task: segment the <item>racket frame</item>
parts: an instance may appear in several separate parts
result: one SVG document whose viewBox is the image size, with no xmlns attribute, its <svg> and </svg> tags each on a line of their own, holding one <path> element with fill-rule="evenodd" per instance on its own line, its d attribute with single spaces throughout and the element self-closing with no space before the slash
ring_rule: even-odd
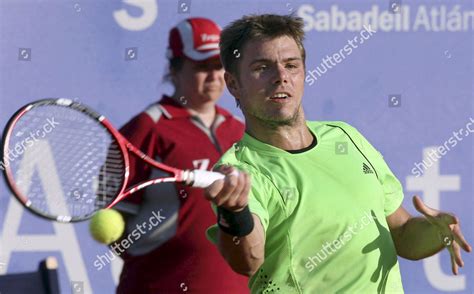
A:
<svg viewBox="0 0 474 294">
<path fill-rule="evenodd" d="M 67 98 L 47 98 L 28 103 L 21 108 L 11 117 L 6 126 L 2 138 L 2 158 L 4 166 L 3 172 L 7 185 L 18 201 L 29 210 L 40 217 L 64 223 L 77 222 L 83 221 L 89 219 L 96 211 L 84 217 L 58 216 L 54 217 L 43 212 L 32 206 L 30 201 L 27 196 L 22 193 L 15 183 L 11 168 L 11 164 L 6 155 L 10 150 L 8 146 L 14 128 L 19 120 L 29 111 L 39 106 L 56 104 L 60 106 L 67 107 L 83 112 L 100 123 L 112 136 L 117 142 L 123 157 L 124 165 L 122 186 L 119 191 L 110 203 L 105 208 L 111 208 L 119 202 L 130 195 L 151 185 L 167 182 L 176 182 L 191 186 L 193 183 L 193 172 L 189 170 L 183 170 L 165 165 L 151 158 L 131 143 L 116 129 L 112 125 L 106 117 L 94 111 L 90 108 L 80 103 Z M 135 185 L 127 189 L 130 179 L 130 154 L 131 152 L 150 165 L 171 174 L 171 176 L 162 178 L 148 180 Z"/>
</svg>

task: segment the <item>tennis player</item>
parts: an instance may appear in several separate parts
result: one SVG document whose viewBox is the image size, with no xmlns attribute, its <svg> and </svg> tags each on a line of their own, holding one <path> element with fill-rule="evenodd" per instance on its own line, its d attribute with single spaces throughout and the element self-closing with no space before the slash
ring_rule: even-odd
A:
<svg viewBox="0 0 474 294">
<path fill-rule="evenodd" d="M 227 175 L 225 179 L 217 181 L 206 190 L 206 195 L 217 207 L 217 224 L 207 229 L 208 238 L 215 243 L 231 267 L 237 272 L 251 277 L 249 287 L 253 293 L 403 293 L 397 255 L 412 260 L 418 260 L 432 255 L 447 247 L 451 255 L 452 271 L 457 275 L 459 266 L 463 266 L 460 249 L 470 252 L 471 248 L 462 235 L 457 217 L 428 207 L 417 197 L 413 199 L 415 208 L 425 216 L 413 217 L 401 205 L 404 196 L 401 184 L 388 167 L 380 153 L 353 127 L 342 121 L 306 121 L 302 105 L 305 76 L 305 57 L 303 24 L 301 19 L 293 16 L 253 15 L 236 20 L 222 31 L 220 45 L 227 87 L 238 102 L 245 117 L 246 129 L 243 138 L 220 159 L 216 169 Z"/>
<path fill-rule="evenodd" d="M 213 21 L 203 18 L 190 18 L 181 22 L 170 31 L 168 52 L 170 77 L 175 89 L 173 96 L 165 96 L 127 123 L 121 130 L 128 140 L 152 158 L 181 169 L 198 169 L 209 170 L 232 144 L 242 138 L 244 126 L 227 111 L 216 104 L 225 87 L 224 72 L 219 57 L 220 28 Z M 215 222 L 215 216 L 204 196 L 204 190 L 167 183 L 153 186 L 119 203 L 116 208 L 126 212 L 137 212 L 126 215 L 127 229 L 126 234 L 140 235 L 122 256 L 124 263 L 117 292 L 122 293 L 248 293 L 248 278 L 233 271 L 212 244 L 207 241 L 205 235 L 206 228 Z M 130 169 L 131 181 L 130 186 L 148 179 L 163 176 L 161 171 L 153 170 L 142 161 L 132 156 Z"/>
</svg>

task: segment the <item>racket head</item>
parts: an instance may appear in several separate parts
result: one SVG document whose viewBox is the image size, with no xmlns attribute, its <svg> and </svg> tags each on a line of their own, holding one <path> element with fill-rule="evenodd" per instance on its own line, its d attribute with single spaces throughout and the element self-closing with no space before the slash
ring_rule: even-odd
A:
<svg viewBox="0 0 474 294">
<path fill-rule="evenodd" d="M 50 98 L 29 103 L 17 111 L 8 122 L 3 134 L 2 143 L 2 168 L 5 179 L 10 190 L 23 206 L 40 217 L 61 222 L 76 222 L 89 219 L 97 211 L 108 206 L 119 195 L 124 191 L 128 180 L 129 160 L 123 137 L 111 125 L 105 118 L 85 105 L 66 98 Z"/>
</svg>

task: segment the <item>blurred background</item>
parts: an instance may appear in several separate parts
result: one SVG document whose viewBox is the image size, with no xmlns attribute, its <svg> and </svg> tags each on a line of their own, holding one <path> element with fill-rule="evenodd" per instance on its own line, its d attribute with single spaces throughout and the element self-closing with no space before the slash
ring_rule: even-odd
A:
<svg viewBox="0 0 474 294">
<path fill-rule="evenodd" d="M 66 97 L 79 100 L 107 116 L 117 128 L 150 104 L 160 99 L 163 93 L 172 94 L 172 86 L 162 81 L 167 69 L 166 48 L 169 29 L 182 19 L 192 16 L 208 17 L 223 26 L 245 14 L 257 13 L 296 14 L 304 19 L 306 32 L 307 72 L 304 105 L 309 120 L 343 120 L 355 126 L 380 151 L 405 190 L 404 206 L 416 215 L 411 200 L 412 195 L 419 195 L 432 207 L 455 213 L 459 216 L 466 239 L 474 244 L 474 199 L 473 195 L 474 137 L 474 5 L 472 0 L 418 1 L 316 1 L 156 0 L 91 1 L 79 0 L 0 0 L 0 130 L 17 109 L 29 101 L 51 97 Z M 44 221 L 24 210 L 10 194 L 4 182 L 0 180 L 0 274 L 35 270 L 40 260 L 52 255 L 58 259 L 61 293 L 113 293 L 122 262 L 117 258 L 99 270 L 94 264 L 98 256 L 108 253 L 108 248 L 93 241 L 88 232 L 87 223 L 67 225 Z M 400 259 L 403 282 L 406 293 L 474 293 L 474 254 L 464 254 L 465 266 L 457 277 L 451 274 L 449 254 L 444 251 L 438 255 L 416 262 Z M 243 117 L 229 93 L 225 92 L 219 103 L 238 116 Z M 443 145 L 450 147 L 447 152 L 435 153 L 429 151 Z M 335 57 L 342 51 L 344 56 Z"/>
</svg>

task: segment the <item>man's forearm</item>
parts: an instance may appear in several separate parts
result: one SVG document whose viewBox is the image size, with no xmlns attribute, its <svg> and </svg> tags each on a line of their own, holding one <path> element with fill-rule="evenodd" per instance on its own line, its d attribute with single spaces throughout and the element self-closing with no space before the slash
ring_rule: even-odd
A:
<svg viewBox="0 0 474 294">
<path fill-rule="evenodd" d="M 265 244 L 263 228 L 258 217 L 252 214 L 255 225 L 251 233 L 243 237 L 235 237 L 226 233 L 221 230 L 218 233 L 218 249 L 234 271 L 242 275 L 251 276 L 255 273 L 264 261 L 264 248 Z"/>
<path fill-rule="evenodd" d="M 442 250 L 445 245 L 439 235 L 439 232 L 435 226 L 428 222 L 428 220 L 424 217 L 411 217 L 402 227 L 397 230 L 392 232 L 393 239 L 395 243 L 397 254 L 402 257 L 412 260 L 417 260 L 431 256 Z"/>
</svg>

